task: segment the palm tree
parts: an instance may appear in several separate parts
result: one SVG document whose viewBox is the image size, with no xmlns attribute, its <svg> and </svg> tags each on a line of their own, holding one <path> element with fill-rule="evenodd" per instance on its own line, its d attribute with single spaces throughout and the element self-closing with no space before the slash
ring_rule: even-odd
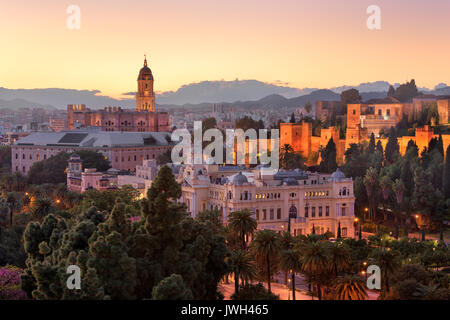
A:
<svg viewBox="0 0 450 320">
<path fill-rule="evenodd" d="M 373 221 L 373 210 L 375 206 L 375 197 L 376 189 L 378 185 L 378 174 L 375 168 L 372 167 L 367 170 L 363 180 L 363 182 L 365 186 L 368 198 L 371 205 L 371 212 L 369 212 L 369 219 Z"/>
<path fill-rule="evenodd" d="M 396 179 L 392 186 L 392 188 L 396 196 L 397 203 L 400 207 L 403 202 L 403 199 L 405 188 L 403 181 L 399 179 Z"/>
<path fill-rule="evenodd" d="M 396 196 L 396 199 L 399 210 L 401 208 L 403 203 L 404 197 L 405 186 L 402 180 L 400 179 L 396 179 L 392 186 L 392 190 L 393 190 Z M 407 223 L 405 218 L 404 230 L 405 228 L 405 235 L 407 238 Z"/>
<path fill-rule="evenodd" d="M 290 144 L 284 144 L 282 148 L 281 146 L 280 153 L 280 162 L 285 168 L 287 160 L 290 156 L 290 155 L 294 153 L 294 150 Z"/>
<path fill-rule="evenodd" d="M 339 272 L 346 270 L 349 266 L 349 263 L 351 260 L 350 254 L 348 248 L 345 246 L 340 242 L 335 242 L 337 243 L 331 243 L 329 246 L 328 252 L 328 256 L 331 261 L 333 269 L 334 275 L 336 277 L 337 277 Z"/>
<path fill-rule="evenodd" d="M 389 198 L 390 191 L 391 189 L 392 183 L 391 179 L 387 176 L 382 176 L 379 182 L 379 183 L 384 202 L 383 203 L 383 210 L 384 220 L 386 220 L 385 205 Z"/>
<path fill-rule="evenodd" d="M 365 300 L 368 296 L 365 285 L 363 279 L 359 276 L 347 276 L 336 279 L 335 296 L 335 300 Z"/>
<path fill-rule="evenodd" d="M 39 219 L 43 219 L 46 216 L 52 211 L 55 209 L 52 205 L 52 200 L 48 198 L 40 198 L 42 199 L 38 199 L 33 203 L 32 212 L 33 216 Z"/>
<path fill-rule="evenodd" d="M 240 237 L 241 241 L 242 250 L 246 250 L 246 244 L 248 236 L 252 235 L 257 228 L 257 224 L 256 220 L 252 216 L 250 211 L 246 209 L 243 210 L 232 212 L 229 217 L 229 225 L 231 230 L 236 233 Z"/>
<path fill-rule="evenodd" d="M 267 276 L 268 290 L 271 294 L 271 276 L 273 271 L 271 269 L 271 261 L 279 255 L 281 247 L 279 235 L 275 231 L 269 230 L 261 230 L 257 232 L 255 237 L 252 242 L 256 257 L 260 259 L 265 262 L 267 270 Z"/>
<path fill-rule="evenodd" d="M 374 258 L 376 262 L 375 264 L 381 269 L 381 275 L 384 280 L 384 289 L 386 293 L 390 291 L 390 280 L 397 271 L 401 266 L 401 261 L 400 261 L 398 252 L 391 250 L 381 249 L 377 249 L 374 253 Z"/>
<path fill-rule="evenodd" d="M 434 284 L 424 285 L 419 283 L 417 288 L 413 295 L 422 299 L 423 300 L 437 300 L 439 299 L 438 292 L 439 288 L 439 284 Z"/>
<path fill-rule="evenodd" d="M 296 291 L 295 278 L 295 273 L 301 271 L 302 264 L 301 263 L 301 256 L 299 250 L 290 249 L 282 251 L 281 256 L 281 268 L 287 272 L 289 271 L 291 274 L 292 288 L 292 292 L 293 300 L 297 300 L 295 295 Z"/>
<path fill-rule="evenodd" d="M 305 244 L 301 262 L 302 266 L 301 270 L 308 275 L 312 282 L 315 282 L 317 287 L 318 298 L 320 301 L 322 297 L 321 288 L 321 281 L 320 277 L 325 273 L 329 271 L 329 261 L 326 250 L 324 246 L 321 242 L 312 242 L 314 243 Z"/>
<path fill-rule="evenodd" d="M 281 233 L 280 238 L 280 245 L 282 249 L 283 250 L 287 250 L 291 249 L 294 245 L 294 239 L 290 233 L 290 232 L 285 231 Z M 288 272 L 289 271 L 285 270 L 284 279 L 285 277 L 285 285 L 287 285 L 288 279 Z"/>
<path fill-rule="evenodd" d="M 239 250 L 233 251 L 229 259 L 229 264 L 234 275 L 235 285 L 235 294 L 238 294 L 239 290 L 239 278 L 244 282 L 250 281 L 256 277 L 256 270 L 252 256 L 247 252 L 237 249 Z"/>
</svg>

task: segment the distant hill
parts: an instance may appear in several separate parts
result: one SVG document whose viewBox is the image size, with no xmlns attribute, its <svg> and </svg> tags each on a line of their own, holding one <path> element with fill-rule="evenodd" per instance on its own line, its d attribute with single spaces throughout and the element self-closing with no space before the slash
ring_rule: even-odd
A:
<svg viewBox="0 0 450 320">
<path fill-rule="evenodd" d="M 387 92 L 390 86 L 389 82 L 383 81 L 378 81 L 374 82 L 362 83 L 356 86 L 344 86 L 332 88 L 329 89 L 337 93 L 340 93 L 346 90 L 352 89 L 353 88 L 357 89 L 360 93 L 367 92 Z"/>
<path fill-rule="evenodd" d="M 31 102 L 23 99 L 3 100 L 0 99 L 0 108 L 16 109 L 21 108 L 31 108 L 29 109 L 37 108 L 41 108 L 50 110 L 54 110 L 57 109 L 53 106 L 49 105 L 43 105 L 35 102 Z"/>
<path fill-rule="evenodd" d="M 165 92 L 158 95 L 157 100 L 159 104 L 196 104 L 205 102 L 212 103 L 255 100 L 260 99 L 268 95 L 277 94 L 288 98 L 298 96 L 307 93 L 309 89 L 305 89 L 306 91 L 291 87 L 266 83 L 255 80 L 236 80 L 234 81 L 206 81 L 185 85 L 181 87 L 176 91 Z"/>
<path fill-rule="evenodd" d="M 95 108 L 103 108 L 106 106 L 122 106 L 128 108 L 135 107 L 135 99 L 119 100 L 105 96 L 101 96 L 99 90 L 79 90 L 54 88 L 42 89 L 9 89 L 0 87 L 0 100 L 5 100 L 0 103 L 0 107 L 4 107 L 7 101 L 12 102 L 8 104 L 10 108 L 18 108 L 23 107 L 21 100 L 22 99 L 37 105 L 51 106 L 58 109 L 66 109 L 68 104 L 85 104 L 90 107 Z"/>
<path fill-rule="evenodd" d="M 183 106 L 185 109 L 203 107 L 215 103 L 263 107 L 297 107 L 304 106 L 308 101 L 313 104 L 318 100 L 340 100 L 339 94 L 343 91 L 352 88 L 356 88 L 364 100 L 385 97 L 390 84 L 385 81 L 380 81 L 365 83 L 354 86 L 347 85 L 328 89 L 307 88 L 303 89 L 294 88 L 284 84 L 272 84 L 254 80 L 236 80 L 234 81 L 206 81 L 184 85 L 175 91 L 157 94 L 156 101 L 157 105 L 166 108 L 170 108 Z M 120 106 L 124 108 L 135 108 L 134 92 L 123 94 L 131 98 L 121 99 L 115 99 L 107 96 L 103 96 L 99 90 L 81 90 L 50 88 L 46 89 L 9 89 L 0 87 L 0 108 L 7 108 L 36 107 L 65 109 L 68 104 L 85 104 L 92 109 L 100 109 L 106 106 Z M 450 87 L 444 83 L 440 83 L 434 89 L 420 88 L 422 92 L 429 94 L 450 95 Z"/>
</svg>

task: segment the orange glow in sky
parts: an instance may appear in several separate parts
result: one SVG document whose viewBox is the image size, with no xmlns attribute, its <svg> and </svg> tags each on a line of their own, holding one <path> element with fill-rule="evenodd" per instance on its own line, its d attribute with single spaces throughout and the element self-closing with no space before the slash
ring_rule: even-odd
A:
<svg viewBox="0 0 450 320">
<path fill-rule="evenodd" d="M 136 90 L 136 78 L 146 52 L 155 78 L 155 90 L 160 91 L 176 90 L 184 84 L 206 80 L 254 79 L 272 83 L 278 81 L 300 88 L 309 87 L 324 88 L 343 85 L 356 85 L 362 82 L 384 80 L 392 83 L 401 82 L 415 78 L 418 86 L 433 87 L 440 82 L 449 82 L 450 54 L 450 0 L 423 1 L 413 0 L 346 0 L 342 1 L 328 0 L 303 1 L 299 0 L 239 0 L 218 1 L 210 0 L 167 0 L 65 1 L 58 0 L 25 1 L 3 1 L 0 5 L 0 36 L 2 40 L 0 66 L 0 86 L 11 88 L 45 88 L 98 89 L 105 95 L 120 97 L 122 93 Z M 382 30 L 368 30 L 366 8 L 375 3 L 381 7 Z M 77 4 L 81 10 L 81 30 L 69 30 L 66 25 L 67 6 Z"/>
</svg>

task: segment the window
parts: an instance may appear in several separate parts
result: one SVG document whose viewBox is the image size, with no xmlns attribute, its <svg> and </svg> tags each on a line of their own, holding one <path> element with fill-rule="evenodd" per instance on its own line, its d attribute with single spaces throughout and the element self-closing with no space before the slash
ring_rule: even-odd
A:
<svg viewBox="0 0 450 320">
<path fill-rule="evenodd" d="M 353 109 L 353 115 L 357 114 L 356 113 L 356 109 Z"/>
<path fill-rule="evenodd" d="M 15 159 L 18 159 L 18 153 L 15 154 Z"/>
<path fill-rule="evenodd" d="M 305 217 L 306 219 L 309 215 L 309 207 L 305 207 Z"/>
<path fill-rule="evenodd" d="M 326 216 L 329 216 L 329 206 L 326 206 Z"/>
<path fill-rule="evenodd" d="M 322 217 L 322 206 L 319 206 L 319 217 Z"/>
<path fill-rule="evenodd" d="M 274 209 L 270 209 L 270 220 L 274 220 Z"/>
<path fill-rule="evenodd" d="M 347 228 L 345 227 L 343 227 L 341 231 L 342 231 L 342 236 L 345 237 L 347 236 Z"/>
<path fill-rule="evenodd" d="M 382 115 L 382 111 L 380 108 L 378 111 L 378 115 L 381 116 Z"/>
<path fill-rule="evenodd" d="M 281 208 L 278 208 L 277 211 L 277 219 L 280 220 L 281 218 Z"/>
<path fill-rule="evenodd" d="M 312 210 L 311 214 L 312 212 L 312 217 L 315 217 L 315 209 L 317 208 L 313 207 L 312 206 Z"/>
<path fill-rule="evenodd" d="M 266 220 L 267 218 L 267 214 L 266 209 L 263 209 L 263 220 Z"/>
<path fill-rule="evenodd" d="M 256 213 L 256 220 L 259 221 L 259 211 L 257 208 Z"/>
<path fill-rule="evenodd" d="M 347 208 L 343 207 L 341 209 L 341 214 L 342 216 L 346 216 L 346 209 Z"/>
</svg>

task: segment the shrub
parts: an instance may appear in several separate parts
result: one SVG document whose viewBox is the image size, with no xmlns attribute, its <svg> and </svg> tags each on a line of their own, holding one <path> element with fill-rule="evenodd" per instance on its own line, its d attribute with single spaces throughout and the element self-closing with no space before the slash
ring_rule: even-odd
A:
<svg viewBox="0 0 450 320">
<path fill-rule="evenodd" d="M 231 297 L 232 300 L 279 300 L 279 296 L 272 293 L 269 293 L 263 285 L 259 283 L 259 284 L 256 285 L 248 284 L 240 287 L 238 294 L 234 293 Z"/>
<path fill-rule="evenodd" d="M 22 270 L 16 267 L 12 266 L 6 266 L 0 268 L 0 300 L 21 300 L 26 299 L 26 293 L 21 289 L 21 285 L 20 276 L 22 274 Z"/>
</svg>

